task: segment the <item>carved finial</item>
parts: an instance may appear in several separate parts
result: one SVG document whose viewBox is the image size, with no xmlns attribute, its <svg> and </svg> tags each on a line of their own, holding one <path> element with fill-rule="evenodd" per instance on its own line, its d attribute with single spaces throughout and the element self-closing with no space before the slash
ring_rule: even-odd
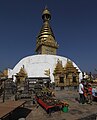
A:
<svg viewBox="0 0 97 120">
<path fill-rule="evenodd" d="M 46 10 L 48 8 L 46 4 L 45 7 Z"/>
<path fill-rule="evenodd" d="M 49 10 L 48 10 L 47 6 L 45 6 L 45 10 L 44 8 L 42 15 L 42 18 L 44 22 L 47 21 L 49 21 L 51 19 L 51 15 Z"/>
</svg>

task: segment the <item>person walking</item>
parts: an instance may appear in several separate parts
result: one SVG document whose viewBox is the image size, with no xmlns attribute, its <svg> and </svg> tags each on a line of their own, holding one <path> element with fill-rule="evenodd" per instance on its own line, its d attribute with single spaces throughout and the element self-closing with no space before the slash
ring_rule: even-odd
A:
<svg viewBox="0 0 97 120">
<path fill-rule="evenodd" d="M 83 104 L 85 103 L 84 90 L 84 81 L 82 80 L 79 85 L 79 91 L 80 101 L 79 102 Z"/>
</svg>

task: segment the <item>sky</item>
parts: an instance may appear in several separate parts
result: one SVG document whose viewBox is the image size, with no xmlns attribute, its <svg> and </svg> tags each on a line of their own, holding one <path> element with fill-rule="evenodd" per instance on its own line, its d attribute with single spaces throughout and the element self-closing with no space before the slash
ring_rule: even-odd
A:
<svg viewBox="0 0 97 120">
<path fill-rule="evenodd" d="M 27 56 L 33 55 L 35 54 L 36 38 L 42 26 L 43 22 L 42 18 L 41 18 L 43 10 L 44 10 L 45 6 L 47 6 L 51 14 L 51 19 L 50 24 L 54 33 L 57 43 L 58 41 L 59 47 L 57 53 L 58 55 L 66 57 L 70 59 L 77 64 L 81 71 L 90 72 L 94 73 L 97 68 L 97 0 L 44 0 L 0 0 L 0 71 L 5 70 L 3 69 L 9 68 L 13 69 L 16 64 L 23 58 Z"/>
</svg>

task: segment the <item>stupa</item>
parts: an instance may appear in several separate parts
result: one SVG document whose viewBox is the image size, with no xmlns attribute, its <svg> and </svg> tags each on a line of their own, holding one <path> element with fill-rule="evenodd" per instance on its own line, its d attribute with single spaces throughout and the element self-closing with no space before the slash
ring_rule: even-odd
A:
<svg viewBox="0 0 97 120">
<path fill-rule="evenodd" d="M 8 73 L 8 77 L 11 78 L 13 77 L 15 81 L 16 78 L 21 79 L 21 76 L 23 81 L 23 77 L 31 80 L 32 81 L 39 81 L 41 80 L 46 81 L 50 80 L 52 84 L 52 82 L 54 82 L 56 86 L 71 86 L 79 83 L 79 82 L 82 78 L 82 73 L 80 69 L 78 67 L 73 61 L 66 57 L 57 55 L 57 50 L 59 46 L 56 40 L 52 29 L 50 25 L 51 15 L 50 10 L 49 12 L 48 8 L 45 8 L 42 14 L 43 24 L 39 33 L 37 37 L 36 44 L 36 50 L 35 48 L 36 53 L 37 54 L 25 57 L 18 62 L 13 69 L 9 69 Z"/>
</svg>

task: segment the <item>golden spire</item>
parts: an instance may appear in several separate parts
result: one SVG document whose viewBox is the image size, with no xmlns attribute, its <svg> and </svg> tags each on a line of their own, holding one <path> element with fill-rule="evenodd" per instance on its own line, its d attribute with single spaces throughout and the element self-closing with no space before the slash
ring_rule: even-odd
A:
<svg viewBox="0 0 97 120">
<path fill-rule="evenodd" d="M 58 45 L 55 39 L 55 37 L 51 28 L 49 22 L 51 19 L 51 14 L 47 7 L 45 7 L 44 11 L 43 9 L 42 17 L 43 21 L 43 25 L 41 29 L 37 38 L 36 48 L 36 52 L 39 53 L 40 48 L 42 52 L 42 46 L 50 46 L 48 47 L 53 48 L 56 50 L 54 50 L 55 52 L 58 47 Z M 41 51 L 40 54 L 43 54 Z M 47 52 L 43 53 L 46 54 L 46 53 Z"/>
<path fill-rule="evenodd" d="M 17 76 L 22 77 L 27 77 L 27 74 L 25 70 L 24 66 L 24 64 L 22 68 L 21 66 L 19 73 L 18 71 Z"/>
<path fill-rule="evenodd" d="M 78 72 L 78 70 L 75 66 L 74 68 L 73 62 L 68 59 L 67 58 L 67 62 L 65 68 L 66 72 Z"/>
<path fill-rule="evenodd" d="M 58 59 L 57 62 L 54 72 L 54 74 L 60 73 L 64 73 L 64 68 L 62 64 L 62 61 Z"/>
</svg>

